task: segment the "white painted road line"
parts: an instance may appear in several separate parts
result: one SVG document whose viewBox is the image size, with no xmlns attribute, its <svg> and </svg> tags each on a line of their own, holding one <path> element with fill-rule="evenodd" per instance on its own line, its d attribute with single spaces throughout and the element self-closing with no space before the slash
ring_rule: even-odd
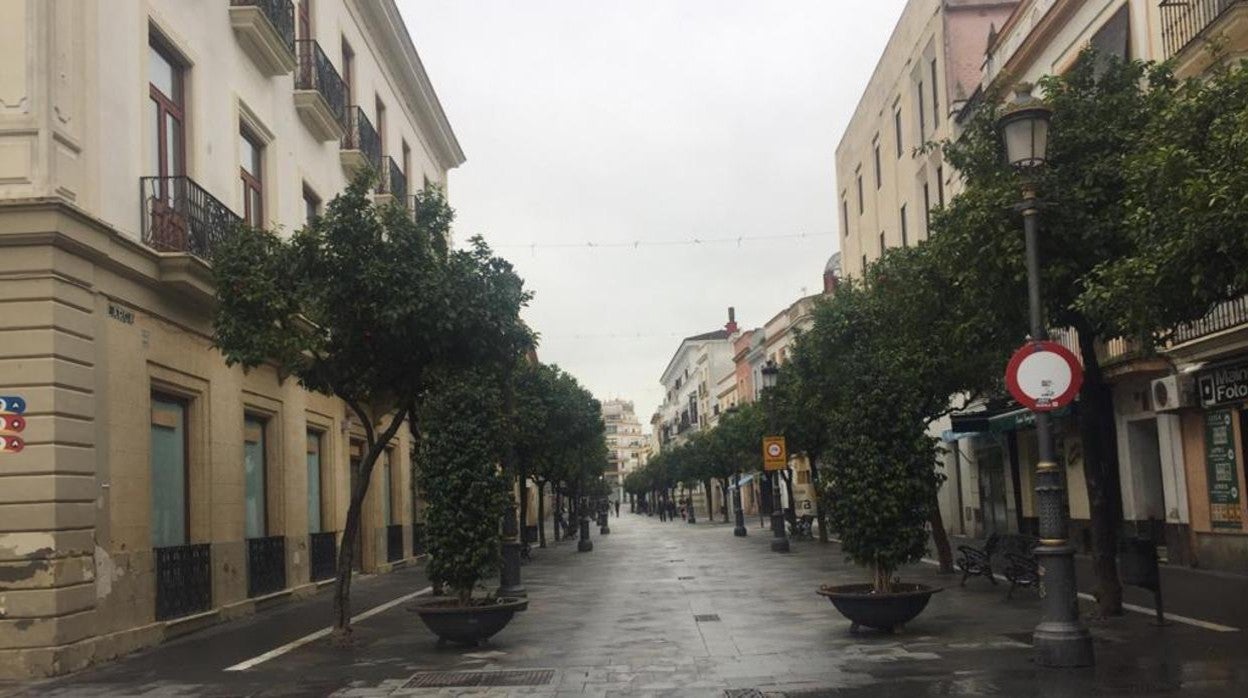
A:
<svg viewBox="0 0 1248 698">
<path fill-rule="evenodd" d="M 332 631 L 333 627 L 327 627 L 262 654 L 224 669 L 224 671 L 243 671 L 287 653 L 302 646 L 328 636 Z M 352 623 L 357 623 L 390 609 L 402 603 L 432 591 L 432 587 L 427 587 L 421 590 L 399 597 L 352 617 Z"/>
<path fill-rule="evenodd" d="M 1238 628 L 1167 612 L 1164 616 L 1166 620 L 1218 632 L 1240 632 Z M 1124 602 L 1122 607 L 1126 610 L 1151 616 L 1155 616 L 1155 609 Z M 1078 598 L 1088 601 L 1095 601 L 1095 597 L 1091 594 L 1079 591 Z M 921 562 L 938 567 L 940 562 L 927 558 L 923 558 Z M 994 573 L 994 577 L 1001 581 L 1009 582 L 1003 575 Z"/>
</svg>

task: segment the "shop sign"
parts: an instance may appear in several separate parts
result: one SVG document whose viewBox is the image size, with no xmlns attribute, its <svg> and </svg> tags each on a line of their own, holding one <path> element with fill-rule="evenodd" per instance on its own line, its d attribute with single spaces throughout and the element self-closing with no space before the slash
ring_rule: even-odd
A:
<svg viewBox="0 0 1248 698">
<path fill-rule="evenodd" d="M 1205 416 L 1206 424 L 1205 443 L 1211 526 L 1215 528 L 1242 529 L 1238 472 L 1233 423 L 1234 411 L 1226 409 L 1207 412 Z"/>
<path fill-rule="evenodd" d="M 1207 370 L 1198 375 L 1198 386 L 1202 405 L 1206 407 L 1248 401 L 1248 363 L 1240 363 Z"/>
</svg>

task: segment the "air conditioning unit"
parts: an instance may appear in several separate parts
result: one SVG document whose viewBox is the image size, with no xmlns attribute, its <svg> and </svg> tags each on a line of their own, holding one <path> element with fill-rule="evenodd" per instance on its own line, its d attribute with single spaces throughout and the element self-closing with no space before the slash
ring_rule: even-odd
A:
<svg viewBox="0 0 1248 698">
<path fill-rule="evenodd" d="M 1182 408 L 1198 406 L 1198 401 L 1196 387 L 1194 379 L 1191 375 L 1181 374 L 1167 376 L 1151 381 L 1151 394 L 1154 412 L 1176 411 Z"/>
</svg>

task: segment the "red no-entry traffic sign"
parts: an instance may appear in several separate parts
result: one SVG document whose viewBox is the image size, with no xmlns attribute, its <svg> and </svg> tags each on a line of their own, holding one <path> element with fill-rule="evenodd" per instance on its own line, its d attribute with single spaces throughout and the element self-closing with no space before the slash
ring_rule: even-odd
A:
<svg viewBox="0 0 1248 698">
<path fill-rule="evenodd" d="M 1054 341 L 1030 341 L 1015 352 L 1008 365 L 1005 378 L 1008 390 L 1019 403 L 1034 411 L 1049 411 L 1059 409 L 1072 403 L 1082 384 L 1083 371 L 1078 359 L 1070 350 Z"/>
</svg>

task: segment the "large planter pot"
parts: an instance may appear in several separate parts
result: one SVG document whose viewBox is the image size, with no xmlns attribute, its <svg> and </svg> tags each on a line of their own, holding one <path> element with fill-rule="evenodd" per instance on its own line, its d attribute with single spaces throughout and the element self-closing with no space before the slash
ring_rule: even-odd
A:
<svg viewBox="0 0 1248 698">
<path fill-rule="evenodd" d="M 443 642 L 474 646 L 498 633 L 511 621 L 515 613 L 526 610 L 528 603 L 526 599 L 503 597 L 494 600 L 474 600 L 474 605 L 460 606 L 458 599 L 451 597 L 430 597 L 418 600 L 409 610 L 417 614 L 425 625 Z"/>
<path fill-rule="evenodd" d="M 893 593 L 881 594 L 874 593 L 872 584 L 846 584 L 820 587 L 817 593 L 829 599 L 839 612 L 851 621 L 851 631 L 856 631 L 861 626 L 892 632 L 918 616 L 928 604 L 931 596 L 942 589 L 918 584 L 897 584 Z"/>
</svg>

